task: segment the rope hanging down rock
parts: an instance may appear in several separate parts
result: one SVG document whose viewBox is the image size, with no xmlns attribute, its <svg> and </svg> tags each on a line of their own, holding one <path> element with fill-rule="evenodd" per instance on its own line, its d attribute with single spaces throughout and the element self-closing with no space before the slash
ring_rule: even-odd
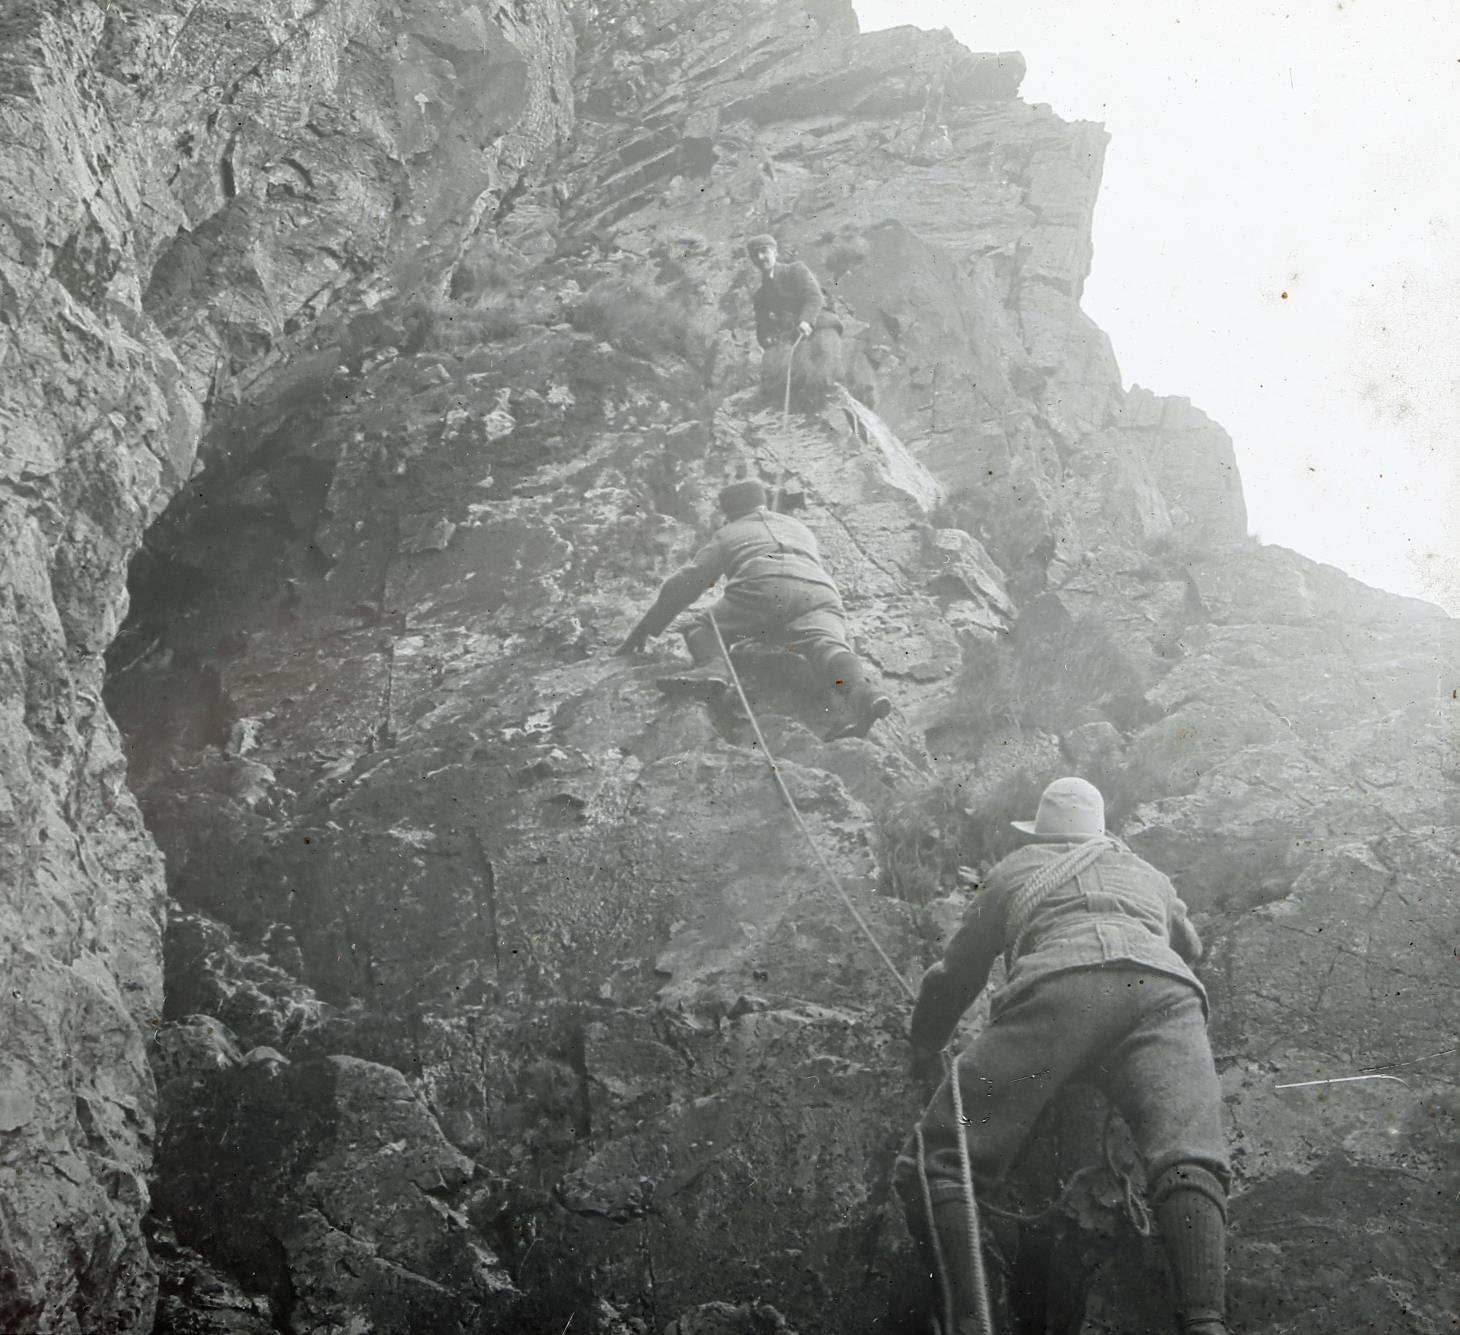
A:
<svg viewBox="0 0 1460 1335">
<path fill-rule="evenodd" d="M 778 764 L 769 749 L 756 717 L 750 705 L 713 612 L 708 612 L 707 616 L 737 695 L 781 795 L 828 881 L 867 940 L 909 1000 L 916 1001 L 917 994 L 897 968 L 853 902 L 814 839 L 781 775 Z"/>
<path fill-rule="evenodd" d="M 867 940 L 908 999 L 916 1002 L 917 994 L 898 969 L 857 908 L 817 844 L 781 774 L 749 702 L 714 614 L 706 614 L 732 683 L 780 794 L 828 881 Z M 961 1173 L 975 1287 L 976 1314 L 979 1335 L 994 1335 L 980 1232 L 978 1209 L 966 1139 L 966 1135 L 959 1135 Z M 939 1272 L 938 1282 L 944 1305 L 948 1335 L 952 1335 L 952 1300 L 946 1267 L 932 1219 L 931 1200 L 924 1167 L 923 1187 L 930 1235 Z M 942 1055 L 959 1127 L 966 1126 L 959 1082 L 947 1052 Z M 917 1128 L 919 1151 L 921 1151 L 921 1127 Z"/>
<path fill-rule="evenodd" d="M 791 347 L 787 357 L 786 382 L 783 403 L 782 421 L 781 425 L 783 434 L 788 430 L 790 397 L 795 351 L 806 336 L 798 332 L 797 336 Z"/>
<path fill-rule="evenodd" d="M 970 1242 L 976 1323 L 979 1335 L 995 1335 L 984 1260 L 978 1206 L 973 1180 L 966 1127 L 968 1122 L 963 1109 L 961 1084 L 955 1064 L 945 1052 L 943 1056 L 946 1079 L 949 1084 L 955 1118 L 959 1129 L 958 1142 L 960 1170 L 966 1225 Z M 926 1178 L 926 1159 L 920 1159 L 920 1170 Z M 953 1335 L 957 1329 L 950 1318 L 947 1330 Z"/>
</svg>

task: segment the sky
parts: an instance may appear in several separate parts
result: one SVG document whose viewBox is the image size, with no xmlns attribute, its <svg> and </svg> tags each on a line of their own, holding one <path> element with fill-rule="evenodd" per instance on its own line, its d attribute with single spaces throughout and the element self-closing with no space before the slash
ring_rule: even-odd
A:
<svg viewBox="0 0 1460 1335">
<path fill-rule="evenodd" d="M 1337 566 L 1377 587 L 1427 598 L 1460 615 L 1460 156 L 1460 0 L 1294 0 L 1288 5 L 1208 0 L 1156 6 L 1148 0 L 854 0 L 864 31 L 903 24 L 949 29 L 974 51 L 1022 51 L 1029 68 L 1020 95 L 1068 118 L 1102 122 L 1111 135 L 1094 229 L 1094 262 L 1082 305 L 1111 337 L 1125 383 L 1188 397 L 1234 437 L 1253 534 Z"/>
</svg>

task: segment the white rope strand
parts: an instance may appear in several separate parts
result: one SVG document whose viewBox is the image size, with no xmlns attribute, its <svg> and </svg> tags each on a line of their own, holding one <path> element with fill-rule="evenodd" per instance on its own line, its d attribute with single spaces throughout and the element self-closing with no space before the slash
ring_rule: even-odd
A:
<svg viewBox="0 0 1460 1335">
<path fill-rule="evenodd" d="M 741 703 L 776 784 L 794 819 L 805 838 L 827 879 L 870 944 L 909 1000 L 916 1001 L 917 993 L 902 975 L 856 907 L 816 842 L 782 776 L 774 756 L 770 751 L 755 715 L 751 708 L 713 612 L 708 612 L 707 617 Z"/>
<path fill-rule="evenodd" d="M 917 994 L 898 969 L 856 907 L 817 844 L 781 774 L 749 702 L 713 612 L 706 614 L 738 697 L 775 782 L 796 823 L 829 882 L 867 940 L 908 999 L 916 1002 Z M 995 1335 L 989 1298 L 977 1204 L 967 1140 L 966 1124 L 956 1066 L 944 1053 L 944 1058 L 958 1131 L 959 1156 L 975 1292 L 975 1313 L 979 1335 Z M 939 1268 L 939 1289 L 948 1319 L 949 1335 L 953 1333 L 953 1301 L 944 1257 L 932 1218 L 931 1196 L 927 1185 L 921 1124 L 915 1132 L 935 1262 Z"/>
</svg>

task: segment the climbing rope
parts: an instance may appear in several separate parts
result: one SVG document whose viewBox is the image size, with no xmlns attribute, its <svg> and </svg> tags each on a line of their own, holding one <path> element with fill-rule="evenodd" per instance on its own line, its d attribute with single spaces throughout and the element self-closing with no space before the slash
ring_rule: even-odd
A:
<svg viewBox="0 0 1460 1335">
<path fill-rule="evenodd" d="M 739 701 L 782 798 L 833 890 L 906 997 L 915 1002 L 918 996 L 878 940 L 818 846 L 791 793 L 770 750 L 713 612 L 706 615 Z M 945 1050 L 941 1055 L 957 1124 L 960 1174 L 974 1285 L 975 1316 L 979 1335 L 994 1335 L 987 1274 L 981 1241 L 980 1208 L 974 1184 L 966 1131 L 968 1123 L 955 1063 Z M 1137 1233 L 1146 1238 L 1153 1232 L 1150 1213 L 1128 1174 L 1114 1162 L 1109 1138 L 1116 1107 L 1110 1104 L 1102 1130 L 1102 1161 L 1076 1170 L 1049 1204 L 1037 1212 L 1024 1213 L 986 1204 L 983 1208 L 998 1217 L 1029 1226 L 1043 1222 L 1063 1210 L 1078 1184 L 1104 1170 L 1121 1188 L 1125 1211 Z M 954 1333 L 954 1301 L 945 1258 L 935 1225 L 921 1124 L 914 1129 L 921 1193 L 946 1333 Z"/>
<path fill-rule="evenodd" d="M 974 1187 L 966 1127 L 968 1123 L 963 1110 L 961 1083 L 955 1064 L 944 1052 L 944 1061 L 958 1133 L 957 1140 L 966 1225 L 970 1242 L 976 1323 L 980 1335 L 995 1335 L 986 1276 L 977 1201 Z M 920 1169 L 926 1175 L 925 1160 L 920 1160 Z M 948 1328 L 950 1335 L 956 1329 L 950 1321 Z"/>
<path fill-rule="evenodd" d="M 753 711 L 713 612 L 706 614 L 741 705 L 779 791 L 826 878 L 861 931 L 908 999 L 915 1002 L 918 996 L 877 939 L 818 846 L 782 776 Z M 943 1060 L 959 1131 L 960 1168 L 975 1290 L 975 1312 L 979 1325 L 979 1335 L 994 1335 L 980 1232 L 977 1202 L 968 1150 L 960 1085 L 953 1064 L 945 1051 Z M 923 1196 L 944 1308 L 948 1335 L 953 1333 L 952 1297 L 946 1265 L 933 1221 L 931 1197 L 922 1150 L 921 1126 L 916 1129 Z"/>
<path fill-rule="evenodd" d="M 1149 1209 L 1139 1195 L 1129 1174 L 1115 1162 L 1110 1143 L 1110 1134 L 1116 1110 L 1114 1104 L 1108 1104 L 1103 1126 L 1101 1162 L 1086 1165 L 1072 1174 L 1049 1204 L 1036 1212 L 1020 1212 L 985 1203 L 983 1208 L 997 1217 L 1024 1225 L 1035 1225 L 1045 1222 L 1063 1210 L 1080 1184 L 1089 1178 L 1104 1171 L 1120 1188 L 1126 1215 L 1136 1232 L 1143 1237 L 1149 1237 L 1154 1229 Z"/>
<path fill-rule="evenodd" d="M 917 994 L 900 972 L 856 907 L 816 842 L 784 780 L 774 756 L 770 751 L 753 710 L 750 705 L 713 612 L 708 612 L 707 617 L 742 707 L 747 717 L 776 784 L 797 825 L 830 884 L 867 940 L 909 1000 L 916 1001 Z"/>
<path fill-rule="evenodd" d="M 789 408 L 795 350 L 803 340 L 805 336 L 799 333 L 788 351 L 781 423 L 781 433 L 784 438 L 789 433 Z M 775 449 L 771 448 L 766 442 L 762 441 L 762 446 L 780 468 L 780 475 L 776 485 L 778 493 L 792 476 L 792 471 Z"/>
<path fill-rule="evenodd" d="M 953 1298 L 941 1243 L 935 1226 L 930 1186 L 926 1170 L 925 1147 L 922 1127 L 920 1121 L 914 1128 L 915 1150 L 919 1166 L 919 1183 L 927 1226 L 927 1231 L 934 1262 L 944 1329 L 950 1332 L 954 1331 L 954 1317 Z"/>
<path fill-rule="evenodd" d="M 783 435 L 788 429 L 790 395 L 794 362 L 794 353 L 806 336 L 798 332 L 797 336 L 791 346 L 787 359 L 786 380 L 783 403 L 782 424 Z"/>
<path fill-rule="evenodd" d="M 713 611 L 706 615 L 738 699 L 781 796 L 828 882 L 865 938 L 907 998 L 915 1003 L 918 996 L 876 937 L 821 850 L 795 802 L 751 706 Z M 995 1335 L 981 1235 L 978 1200 L 973 1177 L 966 1130 L 968 1124 L 955 1063 L 946 1051 L 941 1054 L 957 1126 L 960 1174 L 973 1280 L 974 1315 L 979 1335 Z M 1039 1212 L 1024 1213 L 986 1205 L 992 1215 L 1027 1225 L 1040 1223 L 1061 1211 L 1080 1182 L 1104 1169 L 1123 1187 L 1124 1204 L 1133 1225 L 1143 1237 L 1151 1233 L 1150 1216 L 1129 1178 L 1113 1161 L 1108 1137 L 1115 1107 L 1109 1108 L 1102 1136 L 1102 1162 L 1081 1168 L 1067 1181 L 1053 1201 Z M 920 1123 L 913 1129 L 921 1192 L 946 1335 L 955 1332 L 954 1298 L 945 1255 L 935 1226 L 922 1127 Z M 788 355 L 781 424 L 783 433 L 788 430 L 794 352 L 805 337 L 799 333 Z"/>
</svg>

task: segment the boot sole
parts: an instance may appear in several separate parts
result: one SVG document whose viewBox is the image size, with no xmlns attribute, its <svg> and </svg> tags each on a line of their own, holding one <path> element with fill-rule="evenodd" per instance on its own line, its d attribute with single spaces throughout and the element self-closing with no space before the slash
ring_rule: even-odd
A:
<svg viewBox="0 0 1460 1335">
<path fill-rule="evenodd" d="M 865 738 L 870 732 L 875 723 L 889 715 L 892 709 L 890 698 L 880 695 L 872 703 L 866 713 L 856 719 L 833 730 L 827 734 L 824 740 L 831 741 L 847 738 Z"/>
</svg>

